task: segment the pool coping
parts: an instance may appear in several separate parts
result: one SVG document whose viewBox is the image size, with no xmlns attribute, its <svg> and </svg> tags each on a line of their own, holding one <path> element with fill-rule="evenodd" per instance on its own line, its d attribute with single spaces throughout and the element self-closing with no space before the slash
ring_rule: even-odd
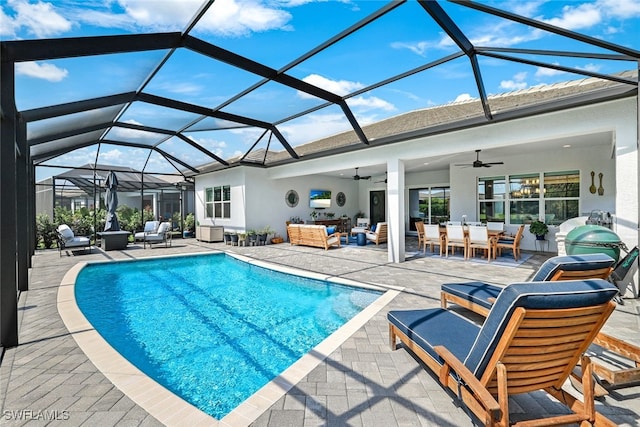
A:
<svg viewBox="0 0 640 427">
<path fill-rule="evenodd" d="M 196 255 L 202 256 L 217 253 L 223 253 L 250 264 L 293 275 L 326 281 L 337 284 L 379 290 L 384 292 L 381 296 L 303 356 L 275 378 L 257 391 L 220 420 L 214 418 L 167 389 L 145 374 L 127 360 L 104 340 L 82 313 L 76 303 L 74 289 L 77 276 L 86 265 L 114 261 L 100 261 L 80 262 L 67 271 L 59 286 L 57 297 L 57 305 L 58 311 L 66 327 L 78 345 L 93 364 L 122 392 L 156 419 L 166 425 L 196 425 L 245 426 L 254 421 L 307 375 L 401 292 L 402 288 L 388 285 L 378 286 L 330 275 L 320 274 L 283 266 L 224 251 L 162 256 L 150 258 L 163 258 Z M 117 262 L 127 262 L 136 260 L 120 260 Z"/>
</svg>

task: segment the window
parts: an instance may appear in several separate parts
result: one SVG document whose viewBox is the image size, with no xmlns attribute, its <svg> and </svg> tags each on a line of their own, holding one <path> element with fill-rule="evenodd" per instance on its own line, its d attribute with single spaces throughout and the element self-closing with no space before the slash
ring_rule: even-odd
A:
<svg viewBox="0 0 640 427">
<path fill-rule="evenodd" d="M 580 176 L 578 171 L 564 171 L 540 173 L 511 175 L 506 177 L 494 177 L 478 178 L 478 193 L 479 217 L 481 221 L 505 221 L 505 205 L 509 208 L 507 220 L 509 224 L 529 224 L 534 220 L 544 218 L 545 223 L 552 225 L 558 225 L 570 218 L 579 217 Z M 505 190 L 508 182 L 508 191 Z"/>
<path fill-rule="evenodd" d="M 571 218 L 579 216 L 579 208 L 580 180 L 579 171 L 569 171 L 571 172 L 547 173 L 544 174 L 544 216 L 546 224 L 557 225 Z"/>
<path fill-rule="evenodd" d="M 421 220 L 430 224 L 436 224 L 449 221 L 450 213 L 450 187 L 427 187 L 429 188 L 411 189 L 409 191 L 410 230 L 416 231 L 415 224 L 415 220 Z"/>
<path fill-rule="evenodd" d="M 206 188 L 205 191 L 205 217 L 208 218 L 213 218 L 213 189 L 211 188 Z"/>
<path fill-rule="evenodd" d="M 479 178 L 478 183 L 479 213 L 479 220 L 483 222 L 505 222 L 505 204 L 506 182 L 505 177 L 488 177 L 486 178 Z"/>
<path fill-rule="evenodd" d="M 231 195 L 230 186 L 219 186 L 211 188 L 205 188 L 205 217 L 210 218 L 225 218 L 227 219 L 231 217 Z"/>
<path fill-rule="evenodd" d="M 539 218 L 540 180 L 539 174 L 530 174 L 526 175 L 513 175 L 509 177 L 509 194 L 510 198 L 509 209 L 510 224 L 527 224 L 534 220 Z"/>
</svg>

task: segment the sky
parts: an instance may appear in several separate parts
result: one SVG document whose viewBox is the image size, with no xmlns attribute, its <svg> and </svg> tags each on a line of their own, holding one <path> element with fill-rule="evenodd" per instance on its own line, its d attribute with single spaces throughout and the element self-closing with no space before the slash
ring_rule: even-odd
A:
<svg viewBox="0 0 640 427">
<path fill-rule="evenodd" d="M 277 70 L 286 69 L 287 74 L 341 96 L 363 91 L 346 101 L 361 126 L 411 111 L 478 98 L 479 94 L 468 58 L 464 56 L 382 87 L 364 90 L 380 81 L 460 51 L 455 44 L 417 3 L 411 0 L 301 63 L 296 59 L 385 5 L 383 1 L 291 0 L 217 0 L 189 34 Z M 293 147 L 350 129 L 342 110 L 334 105 L 282 122 L 295 114 L 324 104 L 323 100 L 271 81 L 227 106 L 226 100 L 260 81 L 259 77 L 183 48 L 172 54 L 163 68 L 145 88 L 145 92 L 228 112 L 274 123 Z M 75 0 L 50 1 L 0 0 L 0 40 L 15 40 L 183 31 L 202 4 L 199 0 Z M 19 111 L 135 90 L 167 54 L 167 50 L 21 63 L 16 65 L 16 101 Z M 640 51 L 640 0 L 504 1 L 482 3 Z M 449 3 L 440 4 L 475 46 L 608 53 L 604 50 Z M 487 94 L 498 94 L 585 77 L 578 74 L 481 56 L 479 62 Z M 232 126 L 212 118 L 200 121 L 185 135 L 226 160 L 245 152 L 258 140 L 257 148 L 283 149 L 260 129 Z M 157 172 L 173 172 L 158 153 L 105 144 L 98 152 L 96 147 L 80 149 L 47 162 L 52 165 L 79 165 L 95 161 Z M 173 111 L 144 103 L 134 103 L 122 115 L 119 121 L 178 130 L 200 118 L 194 114 Z M 520 58 L 557 64 L 572 69 L 608 74 L 638 68 L 634 61 L 613 61 L 521 54 Z M 160 144 L 161 149 L 191 164 L 202 165 L 213 160 L 174 137 Z M 154 144 L 160 135 L 126 129 L 112 130 L 104 138 Z M 91 120 L 84 115 L 32 123 L 28 130 L 30 137 L 57 127 L 63 128 L 71 120 Z M 39 170 L 40 177 L 51 172 Z"/>
</svg>

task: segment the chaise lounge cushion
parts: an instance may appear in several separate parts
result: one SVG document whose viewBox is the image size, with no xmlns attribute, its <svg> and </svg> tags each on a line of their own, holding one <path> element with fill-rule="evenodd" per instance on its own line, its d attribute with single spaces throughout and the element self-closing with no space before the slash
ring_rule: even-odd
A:
<svg viewBox="0 0 640 427">
<path fill-rule="evenodd" d="M 536 273 L 531 281 L 549 281 L 559 270 L 570 271 L 590 271 L 610 267 L 616 262 L 612 258 L 605 254 L 596 253 L 596 254 L 573 255 L 552 257 L 544 262 Z M 489 309 L 504 287 L 482 282 L 469 282 L 467 283 L 456 283 L 444 284 L 440 287 L 442 291 L 483 307 Z"/>
</svg>

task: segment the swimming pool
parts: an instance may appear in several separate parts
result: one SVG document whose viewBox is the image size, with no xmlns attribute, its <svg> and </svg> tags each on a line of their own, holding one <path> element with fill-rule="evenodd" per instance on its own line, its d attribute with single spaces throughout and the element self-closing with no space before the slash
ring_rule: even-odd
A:
<svg viewBox="0 0 640 427">
<path fill-rule="evenodd" d="M 248 264 L 223 254 L 208 254 L 136 261 L 132 262 L 90 264 L 80 270 L 75 285 L 76 302 L 85 316 L 106 341 L 142 371 L 170 390 L 217 419 L 221 419 L 241 402 L 288 367 L 381 295 L 379 291 L 351 287 L 289 275 Z"/>
</svg>

